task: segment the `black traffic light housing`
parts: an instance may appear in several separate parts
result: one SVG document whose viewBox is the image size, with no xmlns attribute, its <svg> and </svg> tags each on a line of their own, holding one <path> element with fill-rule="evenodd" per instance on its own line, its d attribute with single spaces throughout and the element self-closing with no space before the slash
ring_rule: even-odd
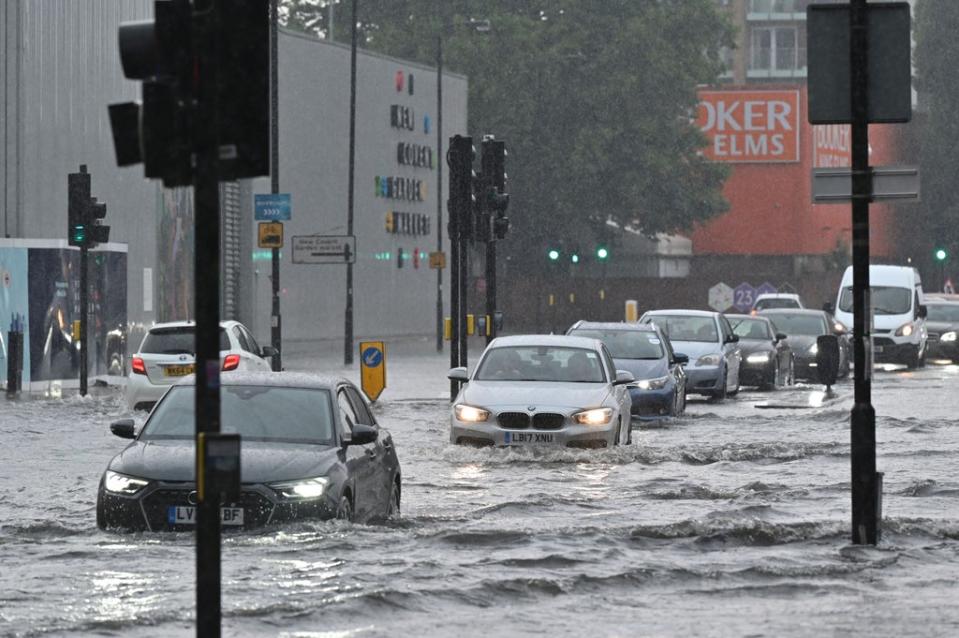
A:
<svg viewBox="0 0 959 638">
<path fill-rule="evenodd" d="M 487 136 L 482 143 L 482 161 L 483 205 L 484 212 L 489 218 L 492 236 L 496 239 L 504 239 L 510 228 L 510 221 L 506 214 L 509 203 L 509 195 L 506 191 L 507 176 L 505 170 L 506 149 L 505 142 L 495 139 L 491 136 Z"/>
<path fill-rule="evenodd" d="M 101 225 L 101 220 L 105 218 L 107 210 L 106 204 L 98 202 L 96 198 L 91 198 L 91 177 L 87 170 L 86 165 L 80 165 L 79 172 L 68 174 L 68 230 L 67 235 L 69 245 L 90 248 L 102 243 L 109 241 L 109 226 Z"/>
<path fill-rule="evenodd" d="M 450 170 L 450 188 L 448 205 L 449 221 L 449 235 L 452 242 L 461 239 L 471 239 L 473 235 L 473 212 L 476 208 L 473 193 L 474 184 L 476 177 L 472 168 L 475 157 L 475 149 L 472 144 L 472 137 L 453 136 L 447 155 L 447 160 Z"/>
</svg>

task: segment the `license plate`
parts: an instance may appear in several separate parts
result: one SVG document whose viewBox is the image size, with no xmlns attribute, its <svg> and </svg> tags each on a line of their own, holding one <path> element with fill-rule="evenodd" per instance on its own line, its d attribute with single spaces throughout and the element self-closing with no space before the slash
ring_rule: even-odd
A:
<svg viewBox="0 0 959 638">
<path fill-rule="evenodd" d="M 163 369 L 164 376 L 171 377 L 178 377 L 193 374 L 195 368 L 193 364 L 188 365 L 166 366 Z"/>
<path fill-rule="evenodd" d="M 504 432 L 504 443 L 508 445 L 523 444 L 550 443 L 554 443 L 554 434 L 550 433 L 528 432 Z"/>
<path fill-rule="evenodd" d="M 168 523 L 172 525 L 196 525 L 196 507 L 192 506 L 170 506 L 168 509 Z M 244 512 L 243 508 L 237 507 L 222 507 L 220 511 L 221 524 L 226 525 L 242 526 L 244 523 Z"/>
</svg>

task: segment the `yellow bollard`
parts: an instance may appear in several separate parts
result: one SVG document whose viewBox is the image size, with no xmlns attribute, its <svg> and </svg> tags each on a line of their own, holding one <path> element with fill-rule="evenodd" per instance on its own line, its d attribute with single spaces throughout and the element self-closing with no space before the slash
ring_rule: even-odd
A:
<svg viewBox="0 0 959 638">
<path fill-rule="evenodd" d="M 467 314 L 466 318 L 467 322 L 467 335 L 472 337 L 475 333 L 475 316 L 472 314 Z"/>
<path fill-rule="evenodd" d="M 626 300 L 625 305 L 625 321 L 629 323 L 635 323 L 638 319 L 638 302 L 635 300 Z"/>
<path fill-rule="evenodd" d="M 444 331 L 443 333 L 445 341 L 452 341 L 452 321 L 450 317 L 444 317 Z"/>
</svg>

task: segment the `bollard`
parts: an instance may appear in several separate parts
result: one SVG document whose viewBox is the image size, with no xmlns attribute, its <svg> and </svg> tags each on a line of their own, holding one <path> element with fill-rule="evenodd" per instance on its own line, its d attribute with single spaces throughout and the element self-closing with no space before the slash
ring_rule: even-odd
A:
<svg viewBox="0 0 959 638">
<path fill-rule="evenodd" d="M 7 387 L 6 392 L 7 398 L 14 398 L 22 391 L 23 343 L 23 320 L 20 314 L 12 315 L 10 329 L 8 333 L 7 372 Z"/>
</svg>

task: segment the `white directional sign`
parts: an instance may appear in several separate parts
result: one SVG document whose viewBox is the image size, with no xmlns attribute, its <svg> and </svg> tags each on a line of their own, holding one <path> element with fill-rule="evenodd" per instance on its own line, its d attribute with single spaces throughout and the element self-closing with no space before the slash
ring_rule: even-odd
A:
<svg viewBox="0 0 959 638">
<path fill-rule="evenodd" d="M 873 167 L 872 184 L 873 188 L 872 199 L 876 201 L 898 199 L 919 199 L 919 171 L 917 167 L 903 166 Z M 851 168 L 815 168 L 813 172 L 813 181 L 812 190 L 814 203 L 834 203 L 851 201 L 852 185 Z"/>
<path fill-rule="evenodd" d="M 318 235 L 292 236 L 292 263 L 309 264 L 340 264 L 355 263 L 355 236 L 343 235 L 326 236 Z"/>
<path fill-rule="evenodd" d="M 708 290 L 708 302 L 710 307 L 719 312 L 723 312 L 733 306 L 734 302 L 734 292 L 732 288 L 726 284 L 721 282 Z"/>
</svg>

